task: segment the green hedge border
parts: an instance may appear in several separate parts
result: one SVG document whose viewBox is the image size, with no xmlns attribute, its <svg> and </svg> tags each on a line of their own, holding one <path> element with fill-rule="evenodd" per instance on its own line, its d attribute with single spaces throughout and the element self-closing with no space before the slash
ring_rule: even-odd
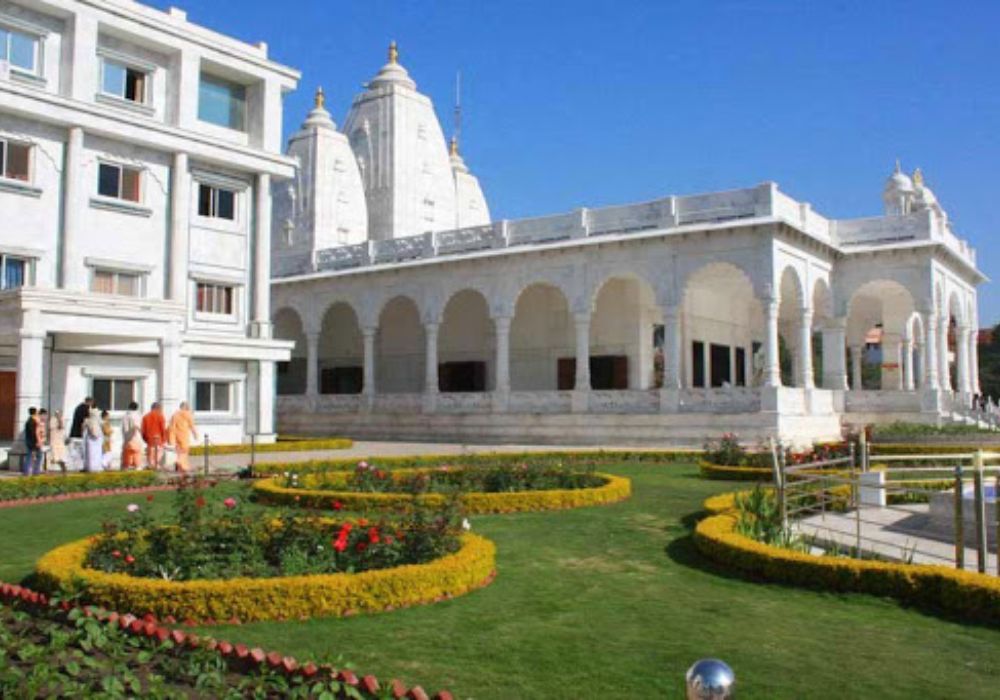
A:
<svg viewBox="0 0 1000 700">
<path fill-rule="evenodd" d="M 259 444 L 255 445 L 253 451 L 259 453 L 306 452 L 311 451 L 338 450 L 351 448 L 354 444 L 353 440 L 346 438 L 326 438 L 324 439 L 315 439 L 279 440 L 275 443 Z M 209 445 L 209 456 L 216 456 L 251 453 L 251 446 L 249 443 Z M 202 456 L 206 453 L 204 446 L 194 446 L 191 450 L 191 456 Z"/>
<path fill-rule="evenodd" d="M 13 477 L 0 479 L 0 502 L 41 498 L 109 489 L 134 488 L 155 485 L 158 481 L 157 473 L 149 470 L 135 471 L 65 474 L 51 474 L 29 477 Z"/>
<path fill-rule="evenodd" d="M 829 556 L 817 556 L 767 545 L 741 535 L 735 531 L 737 520 L 731 506 L 735 494 L 729 493 L 709 498 L 703 506 L 711 513 L 697 524 L 694 534 L 695 545 L 705 557 L 748 578 L 835 592 L 856 592 L 889 597 L 926 609 L 941 611 L 977 622 L 1000 626 L 1000 577 L 953 569 L 942 566 L 878 562 Z"/>
</svg>

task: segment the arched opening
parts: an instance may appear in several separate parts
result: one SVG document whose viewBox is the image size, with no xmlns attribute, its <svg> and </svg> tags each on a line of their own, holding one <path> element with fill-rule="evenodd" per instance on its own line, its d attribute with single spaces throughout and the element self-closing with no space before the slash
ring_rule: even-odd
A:
<svg viewBox="0 0 1000 700">
<path fill-rule="evenodd" d="M 421 393 L 424 388 L 425 343 L 423 326 L 417 306 L 413 300 L 404 296 L 397 296 L 388 302 L 381 311 L 376 342 L 376 389 L 379 394 L 406 393 Z"/>
<path fill-rule="evenodd" d="M 663 333 L 655 331 L 662 322 L 662 316 L 656 305 L 654 292 L 650 285 L 639 277 L 611 277 L 603 283 L 596 296 L 590 327 L 590 365 L 591 387 L 596 390 L 646 389 L 662 383 Z M 658 378 L 654 352 L 660 355 Z"/>
<path fill-rule="evenodd" d="M 913 313 L 907 325 L 904 343 L 904 389 L 911 390 L 925 387 L 926 349 L 926 334 L 923 320 L 919 313 Z M 908 368 L 905 363 L 909 363 Z"/>
<path fill-rule="evenodd" d="M 573 389 L 575 378 L 575 357 L 574 326 L 566 297 L 559 288 L 545 283 L 538 283 L 526 287 L 518 297 L 510 332 L 510 378 L 512 391 L 545 391 Z"/>
<path fill-rule="evenodd" d="M 800 346 L 803 339 L 801 328 L 803 303 L 805 298 L 803 287 L 798 275 L 792 267 L 786 267 L 782 274 L 779 285 L 779 359 L 783 386 L 803 386 L 801 365 L 803 356 Z M 805 350 L 812 357 L 812 348 Z"/>
<path fill-rule="evenodd" d="M 849 367 L 850 387 L 854 390 L 899 390 L 903 388 L 903 338 L 906 325 L 914 312 L 914 305 L 912 296 L 907 289 L 897 282 L 889 280 L 874 280 L 863 285 L 854 292 L 848 306 L 848 344 L 851 349 Z"/>
<path fill-rule="evenodd" d="M 764 367 L 764 322 L 763 311 L 748 275 L 738 267 L 727 263 L 712 263 L 698 270 L 687 281 L 683 297 L 681 330 L 682 334 L 681 374 L 683 386 L 694 388 L 734 386 L 758 386 L 762 384 Z"/>
<path fill-rule="evenodd" d="M 274 337 L 278 339 L 295 342 L 290 361 L 277 363 L 276 372 L 276 390 L 278 395 L 302 395 L 306 393 L 307 373 L 307 358 L 308 348 L 301 318 L 297 312 L 293 309 L 287 307 L 279 310 L 273 317 Z"/>
<path fill-rule="evenodd" d="M 438 337 L 438 367 L 439 387 L 441 392 L 484 392 L 494 383 L 493 368 L 494 329 L 486 299 L 476 290 L 467 289 L 458 292 L 449 299 L 444 311 Z"/>
<path fill-rule="evenodd" d="M 943 369 L 942 375 L 947 377 L 949 383 L 947 388 L 957 391 L 964 390 L 960 384 L 959 369 L 959 335 L 958 330 L 964 323 L 963 308 L 959 296 L 956 292 L 952 292 L 947 299 L 947 305 L 943 314 L 946 324 L 947 333 L 945 342 L 941 350 Z"/>
<path fill-rule="evenodd" d="M 339 302 L 330 306 L 324 314 L 318 346 L 319 393 L 324 394 L 359 394 L 363 388 L 363 344 L 361 331 L 357 316 L 353 308 L 345 302 Z"/>
</svg>

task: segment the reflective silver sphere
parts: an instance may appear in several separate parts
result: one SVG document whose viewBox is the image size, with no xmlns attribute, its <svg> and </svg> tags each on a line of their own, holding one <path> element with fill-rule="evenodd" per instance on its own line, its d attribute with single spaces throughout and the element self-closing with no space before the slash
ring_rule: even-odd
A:
<svg viewBox="0 0 1000 700">
<path fill-rule="evenodd" d="M 723 661 L 716 659 L 705 659 L 697 661 L 687 672 L 686 677 L 686 700 L 727 700 L 734 697 L 735 687 L 735 675 L 732 669 Z"/>
</svg>

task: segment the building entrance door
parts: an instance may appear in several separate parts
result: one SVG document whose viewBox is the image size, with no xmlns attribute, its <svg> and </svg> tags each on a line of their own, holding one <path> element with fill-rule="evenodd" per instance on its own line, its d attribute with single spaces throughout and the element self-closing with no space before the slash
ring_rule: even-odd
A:
<svg viewBox="0 0 1000 700">
<path fill-rule="evenodd" d="M 10 441 L 14 438 L 16 402 L 16 372 L 0 372 L 0 441 Z"/>
</svg>

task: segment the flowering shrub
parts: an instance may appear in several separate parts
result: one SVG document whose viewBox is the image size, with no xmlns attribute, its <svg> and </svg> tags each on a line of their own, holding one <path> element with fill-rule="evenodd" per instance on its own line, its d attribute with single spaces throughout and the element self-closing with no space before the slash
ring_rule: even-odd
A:
<svg viewBox="0 0 1000 700">
<path fill-rule="evenodd" d="M 346 481 L 346 490 L 367 493 L 393 493 L 404 492 L 413 494 L 470 492 L 489 493 L 510 493 L 528 491 L 593 488 L 603 485 L 604 480 L 594 475 L 592 465 L 585 466 L 583 471 L 571 471 L 560 463 L 552 465 L 531 465 L 527 463 L 495 465 L 477 468 L 457 468 L 443 466 L 433 469 L 399 471 L 395 473 L 361 461 Z M 341 477 L 334 476 L 327 480 L 315 477 L 309 480 L 311 487 L 320 488 L 333 484 L 339 487 L 345 483 Z M 301 488 L 297 475 L 292 474 L 286 481 L 286 487 Z"/>
<path fill-rule="evenodd" d="M 152 523 L 139 503 L 129 504 L 121 517 L 107 521 L 87 554 L 86 565 L 95 570 L 177 581 L 314 574 L 351 573 L 421 563 L 457 551 L 461 517 L 451 508 L 430 513 L 417 505 L 399 520 L 371 522 L 365 520 L 337 522 L 317 517 L 285 514 L 272 520 L 244 513 L 237 499 L 231 497 L 220 501 L 207 495 L 200 482 L 184 482 L 175 495 L 175 517 L 172 522 Z"/>
</svg>

